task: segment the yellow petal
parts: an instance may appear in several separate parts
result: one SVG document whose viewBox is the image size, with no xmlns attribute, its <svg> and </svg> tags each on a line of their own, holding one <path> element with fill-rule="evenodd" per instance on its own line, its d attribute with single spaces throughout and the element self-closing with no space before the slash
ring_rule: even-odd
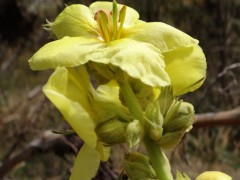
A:
<svg viewBox="0 0 240 180">
<path fill-rule="evenodd" d="M 97 151 L 86 144 L 84 144 L 81 148 L 79 153 L 78 154 L 73 167 L 71 177 L 70 175 L 70 180 L 89 180 L 95 177 L 95 176 L 100 164 L 100 157 Z"/>
<path fill-rule="evenodd" d="M 165 86 L 169 85 L 169 78 L 167 74 L 164 69 L 165 64 L 162 56 L 158 49 L 150 44 L 137 41 L 130 39 L 121 39 L 112 42 L 104 48 L 99 49 L 92 53 L 87 56 L 89 60 L 99 63 L 107 64 L 111 64 L 118 67 L 124 71 L 130 76 L 137 79 L 141 80 L 143 83 L 153 87 L 158 87 Z"/>
<path fill-rule="evenodd" d="M 86 58 L 87 55 L 92 52 L 96 49 L 102 46 L 103 46 L 100 40 L 88 38 L 76 37 L 65 37 L 63 39 L 51 42 L 45 45 L 37 51 L 29 61 L 29 63 L 30 67 L 34 70 L 41 70 L 51 68 L 55 68 L 60 66 L 71 67 L 77 66 L 86 63 L 89 59 Z"/>
<path fill-rule="evenodd" d="M 166 66 L 166 70 L 171 80 L 171 84 L 173 87 L 173 93 L 175 96 L 179 95 L 196 90 L 198 88 L 202 85 L 206 77 L 206 60 L 201 48 L 197 45 L 195 45 L 191 47 L 186 47 L 180 48 L 176 50 L 168 52 L 163 54 L 165 59 Z"/>
<path fill-rule="evenodd" d="M 129 113 L 126 107 L 124 107 L 119 99 L 119 87 L 117 83 L 114 80 L 104 85 L 101 85 L 97 88 L 96 92 L 93 97 L 94 101 L 91 106 L 95 111 L 95 115 L 96 123 L 100 123 L 107 120 L 117 117 L 121 119 L 122 120 L 128 121 L 129 117 Z"/>
<path fill-rule="evenodd" d="M 98 152 L 100 156 L 100 159 L 103 161 L 107 161 L 109 159 L 110 153 L 111 148 L 109 146 L 105 146 L 103 143 L 99 142 L 98 141 L 96 148 L 96 149 Z"/>
<path fill-rule="evenodd" d="M 133 26 L 137 21 L 139 19 L 139 15 L 137 11 L 129 7 L 127 7 L 126 11 L 126 15 L 124 23 L 124 26 L 129 27 L 129 26 Z M 108 12 L 112 11 L 113 4 L 111 3 L 113 2 L 95 2 L 90 5 L 90 10 L 94 16 L 96 12 L 100 10 L 102 10 Z M 123 5 L 122 4 L 118 4 L 118 12 L 122 9 Z"/>
<path fill-rule="evenodd" d="M 97 37 L 98 35 L 97 31 L 96 30 L 97 24 L 89 10 L 89 8 L 83 5 L 79 4 L 75 5 L 67 6 L 58 16 L 53 23 L 51 27 L 52 32 L 56 35 L 58 39 L 63 38 L 61 37 L 69 36 L 73 37 L 76 36 Z"/>
<path fill-rule="evenodd" d="M 199 175 L 196 179 L 197 180 L 232 180 L 232 178 L 228 175 L 224 173 L 217 171 L 207 171 Z"/>
<path fill-rule="evenodd" d="M 88 77 L 84 68 L 67 70 L 67 69 L 63 67 L 61 68 L 57 68 L 54 72 L 49 79 L 47 84 L 44 86 L 43 91 L 53 104 L 57 107 L 64 117 L 74 130 L 87 144 L 93 148 L 95 148 L 97 139 L 94 129 L 95 127 L 91 117 L 91 113 L 88 101 L 89 94 L 88 96 L 89 85 L 88 85 L 87 81 L 89 81 Z M 74 74 L 78 74 L 77 76 Z"/>
<path fill-rule="evenodd" d="M 131 38 L 140 41 L 149 43 L 153 45 L 158 48 L 162 52 L 166 52 L 182 47 L 188 47 L 198 43 L 198 40 L 194 39 L 185 33 L 171 26 L 164 23 L 159 22 L 145 23 L 141 22 L 143 23 L 139 23 L 135 26 L 125 30 L 123 33 L 123 37 L 127 38 Z"/>
</svg>

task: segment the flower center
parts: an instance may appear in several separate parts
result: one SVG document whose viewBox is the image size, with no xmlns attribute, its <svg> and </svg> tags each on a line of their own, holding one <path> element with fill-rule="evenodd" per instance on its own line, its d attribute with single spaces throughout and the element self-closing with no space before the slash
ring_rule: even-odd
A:
<svg viewBox="0 0 240 180">
<path fill-rule="evenodd" d="M 99 26 L 99 32 L 102 40 L 103 39 L 106 43 L 110 43 L 109 42 L 120 38 L 121 36 L 122 31 L 124 22 L 125 21 L 126 11 L 126 6 L 123 6 L 119 12 L 118 11 L 117 4 L 115 0 L 113 2 L 113 6 L 112 11 L 108 12 L 102 11 L 104 10 L 99 10 L 99 11 L 95 13 L 95 17 L 94 18 L 97 22 Z"/>
</svg>

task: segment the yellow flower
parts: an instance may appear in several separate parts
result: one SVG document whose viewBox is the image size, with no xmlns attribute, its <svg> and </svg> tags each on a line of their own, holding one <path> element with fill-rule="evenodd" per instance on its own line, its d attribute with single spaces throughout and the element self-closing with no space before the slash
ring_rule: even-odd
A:
<svg viewBox="0 0 240 180">
<path fill-rule="evenodd" d="M 149 23 L 139 20 L 139 14 L 132 8 L 119 4 L 107 2 L 96 2 L 91 4 L 89 8 L 81 4 L 68 6 L 63 11 L 49 27 L 59 40 L 51 42 L 42 47 L 29 61 L 31 68 L 37 70 L 51 68 L 55 68 L 59 66 L 72 67 L 85 64 L 94 63 L 93 67 L 100 65 L 107 65 L 103 68 L 96 68 L 100 75 L 106 78 L 112 79 L 111 73 L 116 74 L 120 69 L 134 79 L 139 79 L 143 84 L 158 88 L 165 86 L 172 85 L 174 95 L 180 95 L 196 89 L 202 85 L 206 75 L 206 64 L 205 57 L 201 49 L 198 45 L 198 41 L 186 34 L 166 24 L 159 22 L 155 22 Z"/>
<path fill-rule="evenodd" d="M 53 104 L 57 107 L 64 117 L 74 130 L 84 142 L 84 144 L 79 153 L 75 162 L 72 173 L 72 179 L 81 173 L 81 179 L 91 179 L 95 174 L 99 166 L 100 160 L 106 161 L 108 159 L 110 152 L 110 147 L 99 138 L 95 131 L 96 126 L 114 118 L 126 122 L 130 121 L 128 114 L 128 110 L 122 105 L 119 99 L 119 88 L 116 83 L 112 81 L 105 85 L 101 85 L 95 90 L 92 86 L 89 79 L 88 74 L 84 66 L 79 66 L 75 68 L 58 67 L 49 79 L 46 85 L 44 86 L 43 91 Z"/>
<path fill-rule="evenodd" d="M 232 178 L 228 175 L 224 173 L 217 171 L 207 171 L 199 175 L 196 179 L 197 180 L 232 180 Z"/>
</svg>

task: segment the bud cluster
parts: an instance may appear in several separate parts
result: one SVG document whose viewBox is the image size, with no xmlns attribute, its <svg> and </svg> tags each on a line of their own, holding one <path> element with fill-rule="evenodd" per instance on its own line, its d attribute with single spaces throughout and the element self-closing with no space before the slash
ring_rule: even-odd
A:
<svg viewBox="0 0 240 180">
<path fill-rule="evenodd" d="M 154 140 L 158 142 L 159 146 L 163 148 L 168 149 L 172 148 L 177 145 L 185 133 L 189 131 L 192 127 L 194 119 L 194 109 L 192 105 L 188 103 L 182 101 L 173 96 L 172 91 L 169 87 L 165 87 L 167 88 L 162 88 L 161 93 L 157 101 L 148 105 L 145 114 L 147 118 L 149 136 Z"/>
</svg>

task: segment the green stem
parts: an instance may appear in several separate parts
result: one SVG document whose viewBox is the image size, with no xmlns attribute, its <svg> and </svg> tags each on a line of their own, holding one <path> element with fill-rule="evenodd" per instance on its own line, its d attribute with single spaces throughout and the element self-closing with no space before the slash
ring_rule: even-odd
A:
<svg viewBox="0 0 240 180">
<path fill-rule="evenodd" d="M 125 102 L 126 103 L 128 108 L 130 112 L 133 116 L 136 119 L 142 122 L 143 120 L 143 112 L 141 107 L 136 96 L 128 82 L 123 82 L 125 83 L 119 82 L 118 83 L 120 87 L 121 91 L 121 92 L 124 98 Z"/>
<path fill-rule="evenodd" d="M 154 169 L 156 173 L 158 178 L 161 180 L 173 180 L 173 178 L 171 172 L 171 168 L 168 160 L 164 153 L 160 148 L 158 144 L 151 139 L 150 137 L 146 136 L 145 136 L 144 140 L 144 144 L 149 156 L 151 162 Z"/>
<path fill-rule="evenodd" d="M 173 180 L 172 174 L 171 173 L 171 169 L 168 160 L 164 154 L 161 150 L 156 142 L 151 139 L 148 135 L 145 135 L 144 140 L 144 144 L 148 153 L 150 160 L 155 171 L 157 175 L 158 179 L 165 180 Z M 136 96 L 128 82 L 118 82 L 119 86 L 120 86 L 121 92 L 127 105 L 130 112 L 133 116 L 135 118 L 139 120 L 143 123 L 144 119 L 144 115 L 141 107 Z"/>
</svg>

